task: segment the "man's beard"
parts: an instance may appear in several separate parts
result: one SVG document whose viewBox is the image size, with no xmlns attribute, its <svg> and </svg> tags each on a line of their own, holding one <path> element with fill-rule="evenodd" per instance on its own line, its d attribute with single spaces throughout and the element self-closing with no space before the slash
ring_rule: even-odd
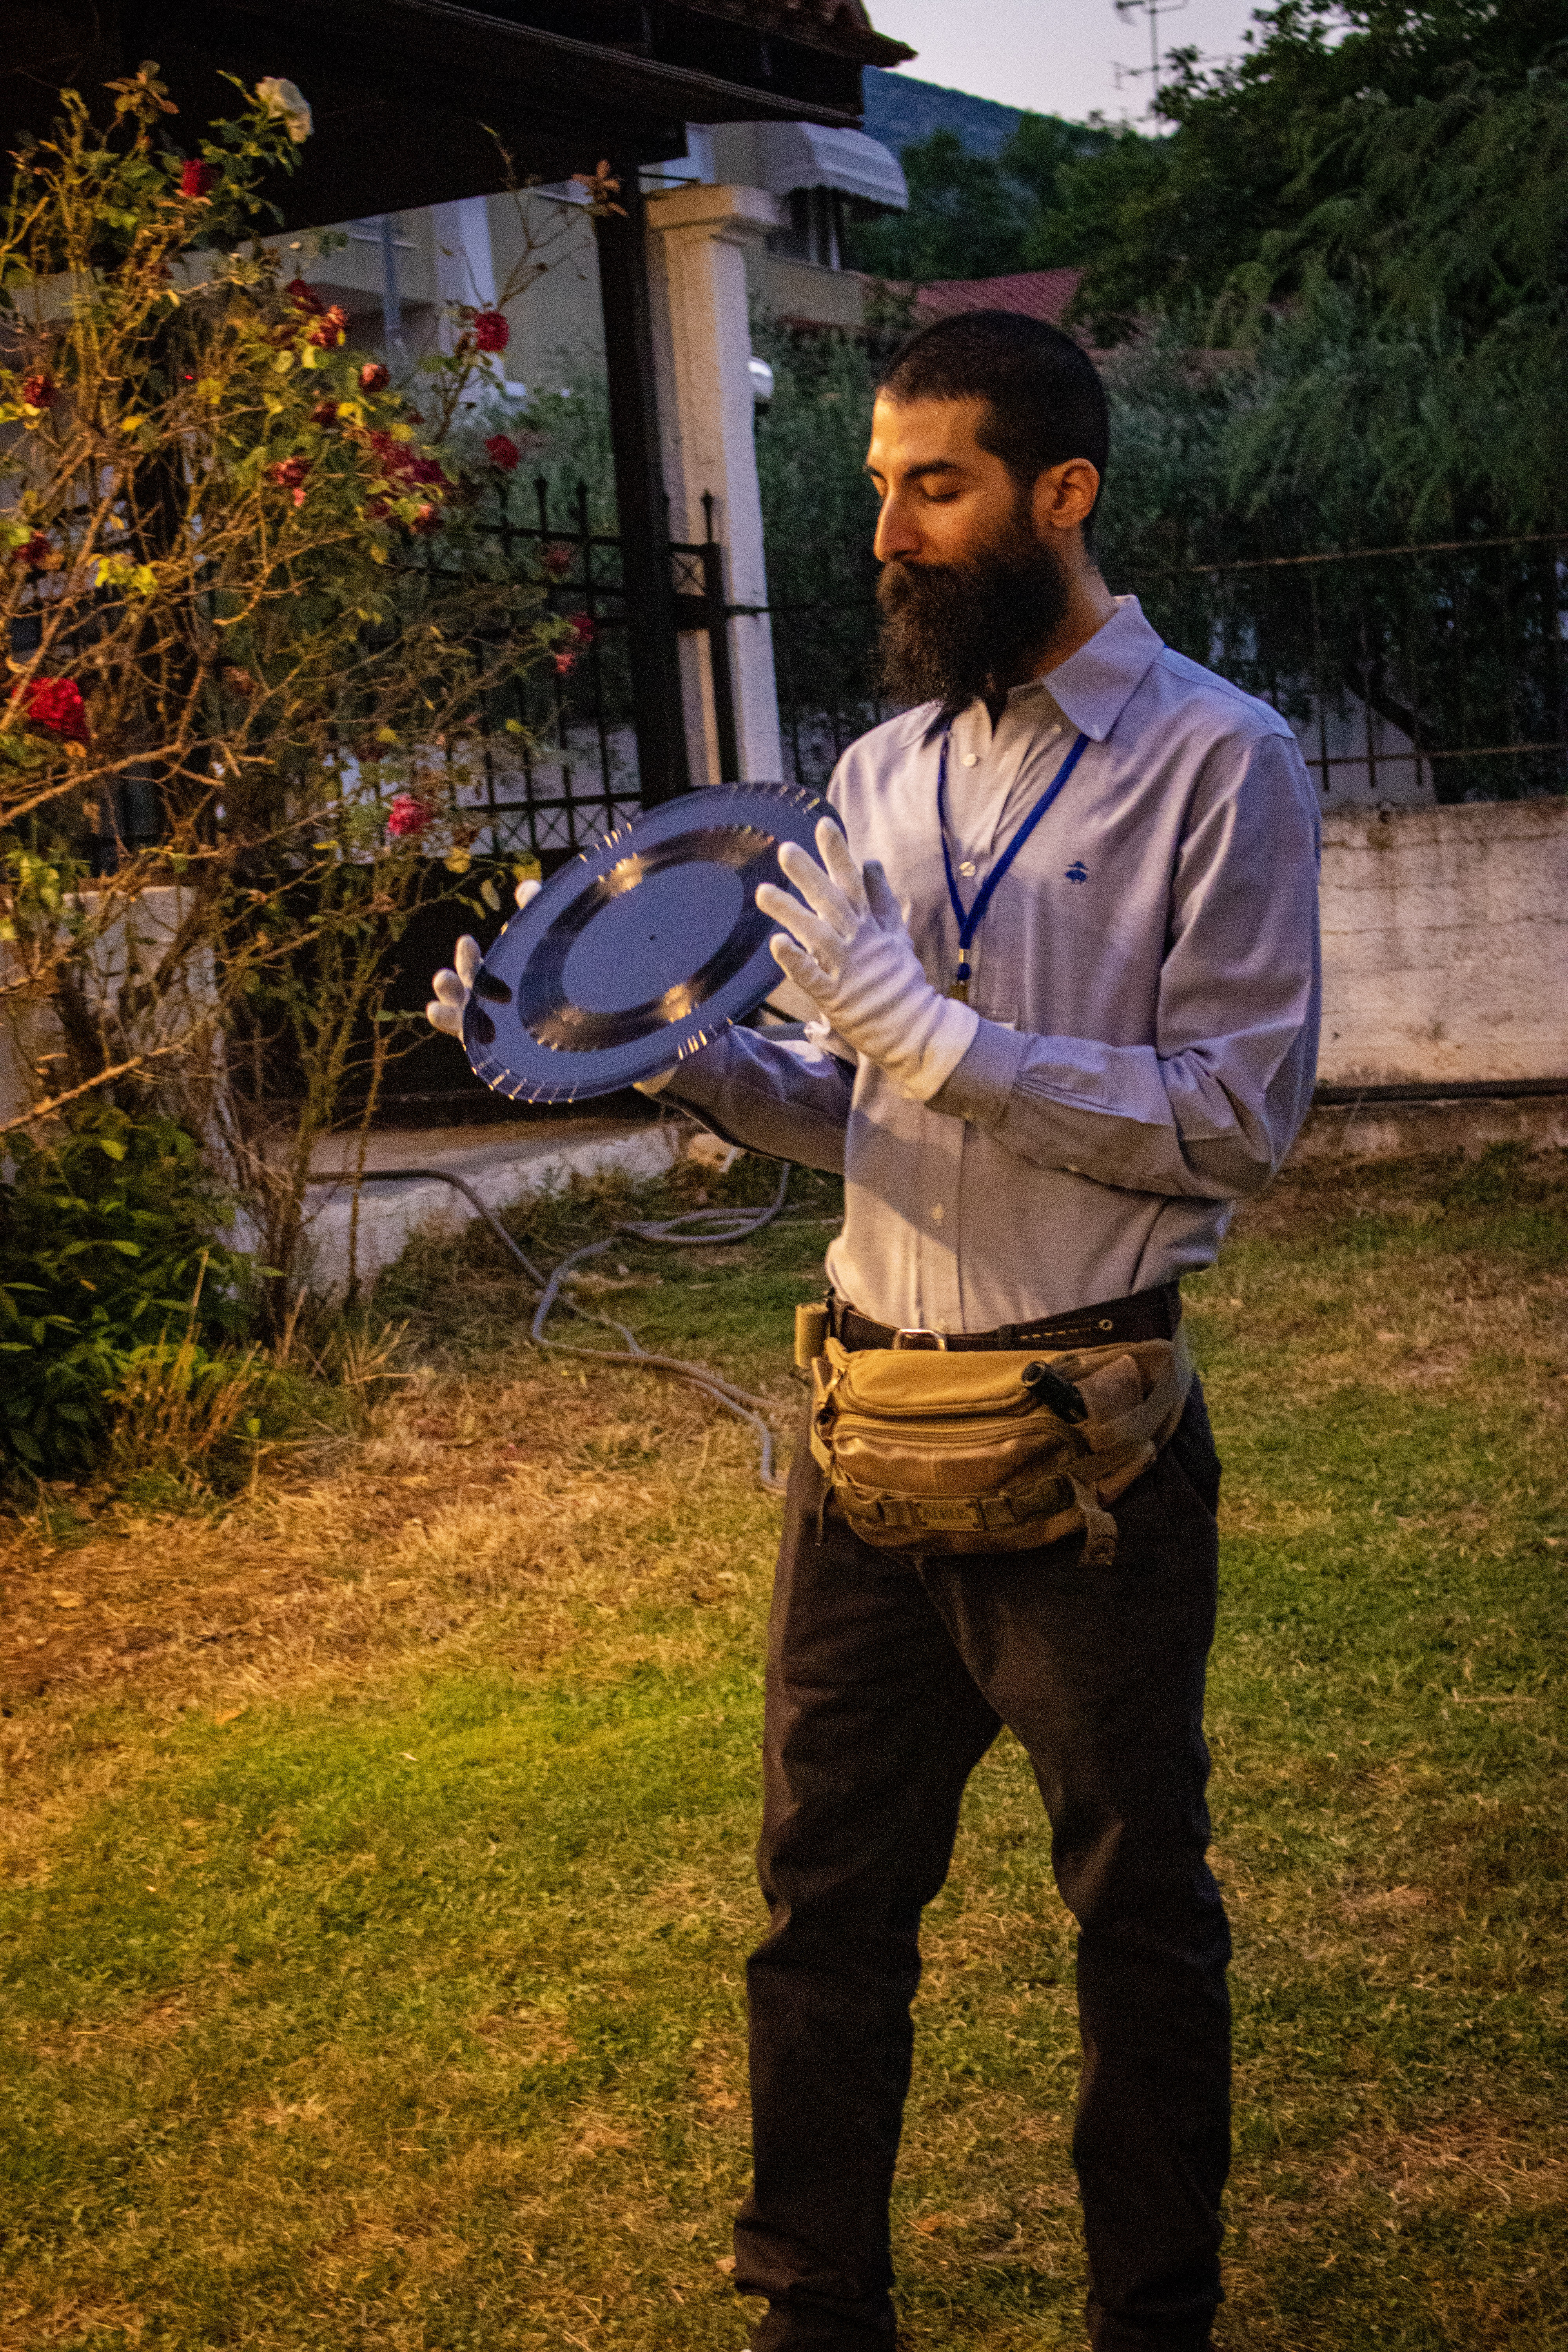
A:
<svg viewBox="0 0 1568 2352">
<path fill-rule="evenodd" d="M 999 535 L 963 562 L 911 564 L 895 557 L 884 564 L 877 585 L 881 618 L 878 668 L 882 689 L 891 700 L 907 706 L 933 700 L 956 712 L 982 695 L 996 696 L 1025 677 L 1064 616 L 1071 595 L 1068 577 L 1054 550 L 1035 535 L 1023 500 Z"/>
</svg>

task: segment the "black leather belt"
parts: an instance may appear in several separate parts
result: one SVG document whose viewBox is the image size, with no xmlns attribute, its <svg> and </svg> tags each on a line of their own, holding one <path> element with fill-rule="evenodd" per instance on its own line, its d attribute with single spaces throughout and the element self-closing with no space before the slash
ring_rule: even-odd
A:
<svg viewBox="0 0 1568 2352">
<path fill-rule="evenodd" d="M 984 1333 L 941 1333 L 920 1326 L 900 1329 L 871 1320 L 836 1297 L 829 1300 L 830 1330 L 847 1349 L 891 1349 L 895 1344 L 944 1346 L 952 1350 L 1015 1350 L 1038 1346 L 1065 1350 L 1109 1344 L 1173 1338 L 1183 1318 L 1179 1286 L 1174 1283 L 1074 1310 L 1058 1317 L 1030 1323 L 1006 1326 Z"/>
</svg>

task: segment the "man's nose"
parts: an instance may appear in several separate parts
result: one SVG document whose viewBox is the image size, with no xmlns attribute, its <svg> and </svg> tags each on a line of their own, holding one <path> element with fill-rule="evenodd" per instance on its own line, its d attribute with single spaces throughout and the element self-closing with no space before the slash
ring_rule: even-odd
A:
<svg viewBox="0 0 1568 2352">
<path fill-rule="evenodd" d="M 873 546 L 874 555 L 879 562 L 885 562 L 892 559 L 918 554 L 921 545 L 921 536 L 908 502 L 894 494 L 885 500 L 879 513 Z"/>
</svg>

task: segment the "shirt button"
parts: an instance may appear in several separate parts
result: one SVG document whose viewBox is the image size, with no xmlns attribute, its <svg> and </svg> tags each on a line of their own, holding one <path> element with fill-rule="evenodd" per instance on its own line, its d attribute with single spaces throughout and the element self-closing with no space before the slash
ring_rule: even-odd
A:
<svg viewBox="0 0 1568 2352">
<path fill-rule="evenodd" d="M 943 1204 L 938 1203 L 933 1206 L 931 1213 L 933 1222 L 940 1225 L 942 1222 L 945 1213 Z"/>
<path fill-rule="evenodd" d="M 960 873 L 966 877 L 973 877 L 976 870 L 975 863 L 972 860 L 965 860 L 961 862 L 959 868 Z"/>
<path fill-rule="evenodd" d="M 972 753 L 963 755 L 962 763 L 966 767 L 972 768 L 978 763 L 978 755 Z"/>
</svg>

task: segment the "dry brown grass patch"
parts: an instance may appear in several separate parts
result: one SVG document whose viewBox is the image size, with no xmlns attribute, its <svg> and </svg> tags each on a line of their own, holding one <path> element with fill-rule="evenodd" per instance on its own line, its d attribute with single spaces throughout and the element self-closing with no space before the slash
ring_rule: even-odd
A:
<svg viewBox="0 0 1568 2352">
<path fill-rule="evenodd" d="M 533 1672 L 628 1606 L 676 1600 L 718 1610 L 742 1602 L 749 1580 L 735 1565 L 734 1529 L 705 1523 L 719 1494 L 755 1522 L 757 1571 L 764 1571 L 776 1508 L 755 1490 L 751 1436 L 689 1391 L 610 1370 L 564 1379 L 552 1367 L 445 1390 L 439 1424 L 458 1437 L 420 1433 L 433 1416 L 425 1382 L 379 1410 L 364 1440 L 319 1474 L 260 1488 L 223 1515 L 150 1517 L 109 1507 L 86 1539 L 67 1551 L 37 1520 L 14 1525 L 0 1549 L 8 1607 L 0 1632 L 0 1760 L 13 1796 L 2 1838 L 21 1867 L 44 1820 L 123 1783 L 124 1759 L 74 1751 L 73 1719 L 108 1701 L 130 1698 L 166 1721 L 192 1706 L 227 1721 L 272 1696 L 296 1696 L 348 1674 L 398 1671 L 417 1655 L 479 1649 L 503 1667 Z M 666 1664 L 703 1654 L 708 1642 L 700 1614 L 657 1644 Z M 636 1470 L 614 1466 L 629 1431 L 637 1437 Z"/>
</svg>

